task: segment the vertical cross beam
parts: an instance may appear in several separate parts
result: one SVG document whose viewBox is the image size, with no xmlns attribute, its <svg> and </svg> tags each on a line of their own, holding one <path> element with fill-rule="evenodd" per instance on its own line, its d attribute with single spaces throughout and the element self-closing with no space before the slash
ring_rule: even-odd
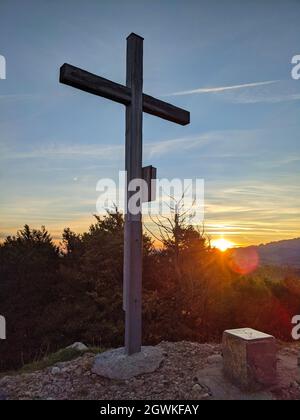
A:
<svg viewBox="0 0 300 420">
<path fill-rule="evenodd" d="M 143 93 L 143 38 L 132 33 L 127 39 L 127 80 L 126 87 L 66 63 L 60 68 L 60 82 L 92 94 L 112 100 L 126 106 L 126 156 L 125 161 L 127 176 L 126 187 L 124 246 L 124 272 L 123 305 L 126 313 L 125 318 L 125 348 L 128 355 L 139 352 L 141 348 L 142 324 L 141 298 L 142 294 L 142 219 L 141 209 L 142 203 L 142 193 L 141 197 L 138 214 L 130 214 L 128 203 L 131 197 L 136 191 L 128 192 L 128 185 L 133 179 L 142 180 L 142 116 L 144 112 L 181 125 L 186 125 L 190 123 L 190 113 L 180 108 Z M 154 168 L 144 168 L 145 179 L 155 178 Z M 148 195 L 148 200 L 153 198 Z M 149 172 L 152 176 L 146 176 Z"/>
<path fill-rule="evenodd" d="M 135 353 L 140 352 L 141 348 L 142 334 L 142 224 L 142 217 L 141 210 L 142 202 L 139 203 L 140 210 L 137 215 L 131 214 L 128 205 L 132 192 L 128 191 L 128 185 L 132 179 L 142 179 L 142 129 L 143 107 L 143 38 L 132 33 L 127 39 L 127 77 L 126 86 L 131 89 L 131 99 L 130 103 L 126 108 L 126 136 L 125 167 L 127 174 L 126 202 L 125 205 L 126 213 L 125 218 L 124 241 L 124 275 L 125 317 L 125 350 L 128 355 Z"/>
</svg>

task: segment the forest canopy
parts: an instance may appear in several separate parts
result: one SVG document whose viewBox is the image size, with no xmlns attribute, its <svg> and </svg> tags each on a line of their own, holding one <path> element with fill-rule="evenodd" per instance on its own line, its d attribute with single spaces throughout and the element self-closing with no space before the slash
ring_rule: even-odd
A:
<svg viewBox="0 0 300 420">
<path fill-rule="evenodd" d="M 45 227 L 33 229 L 27 225 L 14 236 L 6 238 L 0 246 L 0 313 L 7 319 L 7 340 L 0 342 L 0 370 L 16 369 L 26 363 L 78 341 L 107 348 L 123 346 L 124 326 L 124 315 L 122 307 L 123 257 L 123 215 L 115 208 L 102 217 L 96 216 L 88 231 L 80 235 L 67 228 L 63 232 L 60 248 L 56 245 Z M 233 269 L 231 250 L 223 253 L 211 247 L 204 230 L 191 225 L 188 218 L 173 214 L 170 220 L 158 220 L 160 227 L 158 235 L 162 245 L 161 249 L 155 248 L 149 232 L 145 231 L 143 251 L 143 344 L 155 344 L 163 340 L 177 341 L 188 340 L 203 342 L 219 341 L 224 330 L 230 328 L 251 327 L 275 335 L 279 340 L 291 340 L 292 317 L 300 312 L 300 280 L 297 274 L 285 269 L 279 277 L 277 267 L 258 267 L 246 274 Z"/>
</svg>

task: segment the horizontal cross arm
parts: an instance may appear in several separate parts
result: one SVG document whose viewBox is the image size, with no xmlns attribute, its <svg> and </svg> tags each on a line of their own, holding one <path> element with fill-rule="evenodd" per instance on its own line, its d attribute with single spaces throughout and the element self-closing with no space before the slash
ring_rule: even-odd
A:
<svg viewBox="0 0 300 420">
<path fill-rule="evenodd" d="M 62 83 L 99 96 L 109 99 L 127 106 L 131 104 L 131 92 L 130 88 L 93 74 L 76 67 L 65 63 L 60 70 L 60 82 Z M 186 125 L 190 123 L 190 113 L 182 109 L 160 100 L 145 94 L 143 94 L 143 111 L 147 113 L 181 125 Z"/>
<path fill-rule="evenodd" d="M 130 89 L 122 85 L 101 77 L 93 74 L 81 69 L 74 66 L 68 64 L 64 64 L 60 69 L 60 82 L 67 85 L 74 87 L 92 94 L 106 98 L 125 105 L 129 105 L 131 101 L 131 96 Z"/>
<path fill-rule="evenodd" d="M 150 96 L 143 93 L 143 111 L 147 113 L 161 118 L 181 125 L 186 125 L 190 123 L 190 113 L 183 109 L 177 107 L 173 105 Z"/>
</svg>

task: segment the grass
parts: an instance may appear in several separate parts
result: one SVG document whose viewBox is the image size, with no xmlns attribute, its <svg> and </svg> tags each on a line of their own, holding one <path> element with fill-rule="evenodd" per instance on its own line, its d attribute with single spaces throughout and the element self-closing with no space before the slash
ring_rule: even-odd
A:
<svg viewBox="0 0 300 420">
<path fill-rule="evenodd" d="M 67 362 L 75 359 L 81 356 L 86 353 L 92 353 L 96 354 L 100 353 L 104 351 L 104 349 L 97 347 L 89 347 L 88 350 L 80 351 L 75 349 L 69 348 L 62 349 L 54 353 L 49 354 L 43 358 L 32 362 L 23 366 L 22 368 L 17 371 L 13 371 L 2 373 L 1 372 L 0 377 L 6 376 L 10 376 L 27 373 L 32 373 L 52 366 L 58 363 Z"/>
</svg>

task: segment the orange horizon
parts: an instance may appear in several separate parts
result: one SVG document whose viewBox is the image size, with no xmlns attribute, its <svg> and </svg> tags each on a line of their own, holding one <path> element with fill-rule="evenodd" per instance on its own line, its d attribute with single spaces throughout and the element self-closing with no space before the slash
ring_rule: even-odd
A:
<svg viewBox="0 0 300 420">
<path fill-rule="evenodd" d="M 217 243 L 221 240 L 224 240 L 228 242 L 228 248 L 233 247 L 242 247 L 254 245 L 258 245 L 285 240 L 295 239 L 300 237 L 300 232 L 297 230 L 286 232 L 271 231 L 265 232 L 259 229 L 252 229 L 245 233 L 241 228 L 240 232 L 234 225 L 234 229 L 230 230 L 230 225 L 219 225 L 219 229 L 216 229 L 216 224 L 211 223 L 211 222 L 204 223 L 205 229 L 205 233 L 212 244 Z M 32 228 L 39 228 L 44 225 L 57 245 L 62 241 L 62 233 L 65 228 L 69 228 L 77 234 L 81 234 L 87 231 L 93 222 L 93 215 L 76 219 L 68 220 L 67 219 L 60 222 L 47 220 L 47 223 L 41 219 L 27 224 Z M 7 236 L 13 236 L 25 226 L 26 222 L 18 225 L 10 224 L 6 226 L 0 226 L 0 242 L 3 242 Z M 160 248 L 161 246 L 160 242 L 153 237 L 155 247 Z M 151 222 L 144 221 L 146 226 L 151 227 Z"/>
</svg>

